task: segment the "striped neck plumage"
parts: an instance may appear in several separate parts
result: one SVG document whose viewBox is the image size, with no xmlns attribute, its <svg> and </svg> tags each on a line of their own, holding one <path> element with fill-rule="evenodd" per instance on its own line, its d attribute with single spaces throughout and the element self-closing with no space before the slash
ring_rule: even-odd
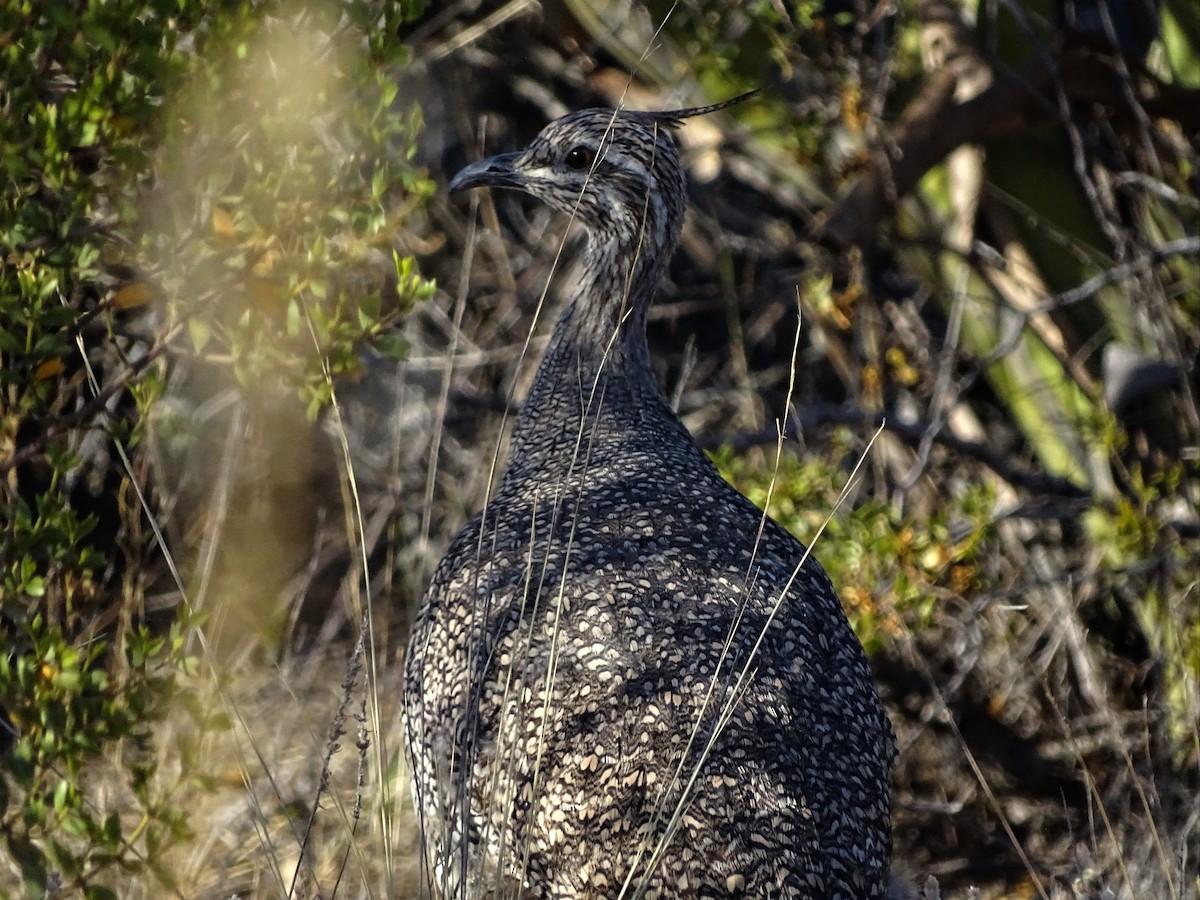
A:
<svg viewBox="0 0 1200 900">
<path fill-rule="evenodd" d="M 678 225 L 669 225 L 659 232 L 665 239 L 652 245 L 592 232 L 580 264 L 580 278 L 554 328 L 551 339 L 515 425 L 512 440 L 513 466 L 520 470 L 530 453 L 557 469 L 575 469 L 579 466 L 578 447 L 597 428 L 616 438 L 648 419 L 671 415 L 653 374 L 646 336 L 647 311 L 657 291 L 678 238 Z"/>
<path fill-rule="evenodd" d="M 631 365 L 649 374 L 650 368 L 645 331 L 649 307 L 654 300 L 678 241 L 680 223 L 668 221 L 669 211 L 660 203 L 658 208 L 648 213 L 643 227 L 589 232 L 579 271 L 579 279 L 556 327 L 552 342 L 553 349 L 574 351 L 582 360 L 627 374 Z"/>
</svg>

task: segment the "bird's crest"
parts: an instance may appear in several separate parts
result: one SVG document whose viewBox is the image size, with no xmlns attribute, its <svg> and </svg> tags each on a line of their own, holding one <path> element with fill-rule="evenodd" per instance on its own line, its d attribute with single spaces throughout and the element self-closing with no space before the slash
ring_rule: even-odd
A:
<svg viewBox="0 0 1200 900">
<path fill-rule="evenodd" d="M 756 89 L 717 103 L 703 106 L 661 111 L 623 111 L 628 115 L 633 116 L 646 122 L 675 127 L 681 126 L 683 120 L 707 115 L 739 104 L 760 93 L 761 89 Z"/>
</svg>

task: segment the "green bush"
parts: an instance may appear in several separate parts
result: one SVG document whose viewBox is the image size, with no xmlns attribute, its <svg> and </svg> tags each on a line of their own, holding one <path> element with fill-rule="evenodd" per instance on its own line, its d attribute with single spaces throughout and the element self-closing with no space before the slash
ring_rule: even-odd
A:
<svg viewBox="0 0 1200 900">
<path fill-rule="evenodd" d="M 142 611 L 142 589 L 162 560 L 144 529 L 146 477 L 139 450 L 144 416 L 160 391 L 163 361 L 183 355 L 228 368 L 242 383 L 275 383 L 314 414 L 331 396 L 333 377 L 353 370 L 360 342 L 395 355 L 404 350 L 388 326 L 433 289 L 391 247 L 397 219 L 428 195 L 428 184 L 409 162 L 420 114 L 396 115 L 394 68 L 407 58 L 397 28 L 424 4 L 343 0 L 321 4 L 97 1 L 68 4 L 7 3 L 0 11 L 0 327 L 0 632 L 6 650 L 0 658 L 0 840 L 30 895 L 109 897 L 115 877 L 149 869 L 168 888 L 174 880 L 159 862 L 166 847 L 187 837 L 180 792 L 204 785 L 194 765 L 168 776 L 156 770 L 154 726 L 171 708 L 188 707 L 197 729 L 217 728 L 221 722 L 197 698 L 196 617 L 184 605 L 166 621 L 149 624 Z M 117 789 L 98 791 L 91 780 L 104 761 L 115 769 Z"/>
<path fill-rule="evenodd" d="M 948 595 L 961 596 L 989 589 L 981 563 L 995 549 L 992 543 L 994 492 L 978 485 L 964 490 L 954 505 L 927 515 L 905 515 L 893 504 L 871 499 L 839 507 L 839 498 L 856 461 L 850 454 L 851 438 L 848 430 L 837 431 L 829 453 L 803 459 L 790 449 L 780 452 L 777 464 L 773 453 L 759 452 L 737 455 L 727 449 L 715 454 L 715 461 L 726 479 L 811 548 L 839 592 L 856 633 L 870 652 L 909 626 L 915 629 L 928 623 L 940 599 Z"/>
</svg>

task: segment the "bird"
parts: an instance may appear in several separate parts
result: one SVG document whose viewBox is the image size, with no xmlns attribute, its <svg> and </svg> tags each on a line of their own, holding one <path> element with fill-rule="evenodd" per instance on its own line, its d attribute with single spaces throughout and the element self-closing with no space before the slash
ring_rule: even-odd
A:
<svg viewBox="0 0 1200 900">
<path fill-rule="evenodd" d="M 450 192 L 486 187 L 522 190 L 580 224 L 585 238 L 576 278 L 513 425 L 506 469 L 483 509 L 452 541 L 415 613 L 404 662 L 404 732 L 426 882 L 441 898 L 817 898 L 855 900 L 885 896 L 891 854 L 890 781 L 896 742 L 864 652 L 823 569 L 803 545 L 724 480 L 667 402 L 654 376 L 646 332 L 647 312 L 679 242 L 687 205 L 687 177 L 674 134 L 685 119 L 722 109 L 727 103 L 662 112 L 594 108 L 571 112 L 547 124 L 526 148 L 469 163 L 449 183 Z"/>
</svg>

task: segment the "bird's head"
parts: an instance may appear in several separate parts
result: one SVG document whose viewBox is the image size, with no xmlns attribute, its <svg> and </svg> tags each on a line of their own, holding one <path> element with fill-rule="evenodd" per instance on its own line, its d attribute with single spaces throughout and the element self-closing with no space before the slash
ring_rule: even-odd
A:
<svg viewBox="0 0 1200 900">
<path fill-rule="evenodd" d="M 744 98 L 740 97 L 713 106 L 662 112 L 592 109 L 571 113 L 548 124 L 524 150 L 483 159 L 464 168 L 450 181 L 450 191 L 486 186 L 520 189 L 578 220 L 593 239 L 621 244 L 640 244 L 649 240 L 656 251 L 673 250 L 681 228 L 686 204 L 686 178 L 673 132 L 683 119 L 720 109 Z"/>
</svg>

